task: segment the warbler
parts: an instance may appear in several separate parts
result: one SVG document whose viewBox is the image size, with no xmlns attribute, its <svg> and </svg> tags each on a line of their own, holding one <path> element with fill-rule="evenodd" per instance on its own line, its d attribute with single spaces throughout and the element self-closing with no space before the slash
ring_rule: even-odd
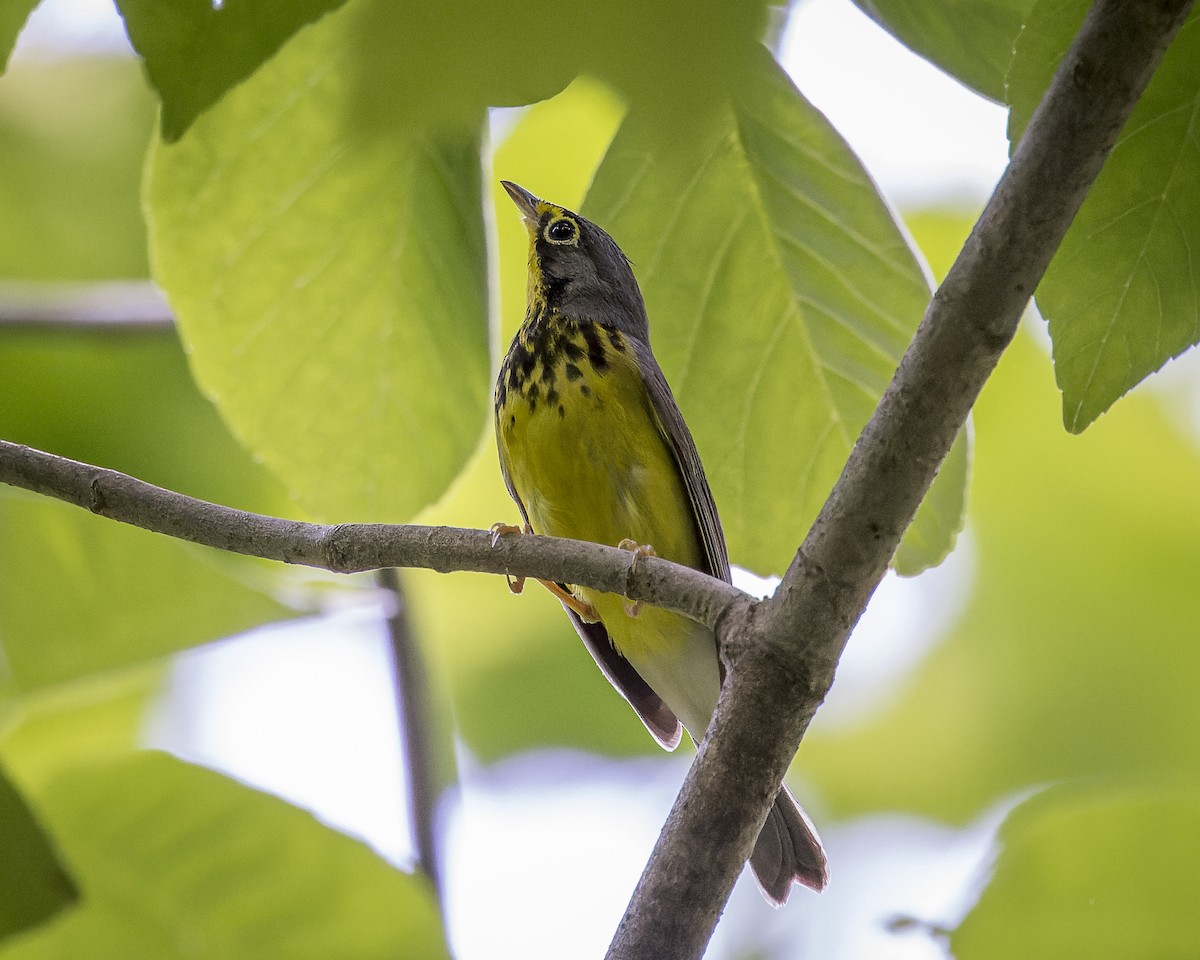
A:
<svg viewBox="0 0 1200 960">
<path fill-rule="evenodd" d="M 495 390 L 495 426 L 502 474 L 529 532 L 631 548 L 640 554 L 652 553 L 730 582 L 731 574 L 723 531 L 695 444 L 651 348 L 645 305 L 629 261 L 606 231 L 572 211 L 542 200 L 513 182 L 500 181 L 522 214 L 529 235 L 527 312 L 501 366 Z M 629 702 L 655 739 L 669 751 L 679 745 L 682 724 L 698 745 L 716 708 L 723 673 L 713 632 L 677 614 L 583 587 L 546 583 L 561 600 L 574 627 L 603 673 Z M 785 785 L 778 794 L 749 862 L 764 894 L 775 905 L 786 902 L 794 880 L 819 891 L 827 881 L 825 854 L 812 826 Z M 497 534 L 522 529 L 497 525 Z"/>
</svg>

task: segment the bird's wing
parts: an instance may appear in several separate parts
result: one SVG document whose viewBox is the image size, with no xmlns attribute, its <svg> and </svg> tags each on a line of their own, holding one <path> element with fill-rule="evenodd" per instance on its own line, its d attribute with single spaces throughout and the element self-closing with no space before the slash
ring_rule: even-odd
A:
<svg viewBox="0 0 1200 960">
<path fill-rule="evenodd" d="M 530 522 L 526 509 L 514 486 L 506 461 L 505 452 L 505 447 L 499 433 L 499 429 L 497 426 L 497 446 L 502 477 L 510 496 L 517 505 L 525 526 L 530 527 Z"/>
<path fill-rule="evenodd" d="M 730 583 L 731 575 L 726 543 L 714 500 L 692 437 L 666 380 L 648 345 L 634 338 L 635 356 L 661 429 L 671 449 L 690 502 L 707 565 L 706 573 Z"/>
<path fill-rule="evenodd" d="M 678 718 L 628 661 L 614 647 L 602 623 L 584 621 L 572 610 L 564 604 L 564 608 L 587 649 L 604 675 L 630 704 L 656 741 L 667 750 L 674 750 L 680 741 L 682 728 Z"/>
<path fill-rule="evenodd" d="M 679 720 L 629 662 L 614 648 L 602 623 L 586 623 L 572 610 L 564 604 L 564 609 L 587 649 L 606 678 L 630 704 L 656 741 L 669 750 L 675 749 L 681 738 L 682 727 Z M 527 511 L 511 479 L 503 453 L 500 462 L 503 479 L 526 524 L 530 523 Z M 566 591 L 571 590 L 567 584 L 558 584 Z"/>
</svg>

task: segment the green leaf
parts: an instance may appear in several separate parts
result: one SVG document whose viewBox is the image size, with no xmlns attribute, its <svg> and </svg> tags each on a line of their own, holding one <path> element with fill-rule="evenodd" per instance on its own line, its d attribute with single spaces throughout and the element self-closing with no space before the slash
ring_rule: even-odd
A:
<svg viewBox="0 0 1200 960">
<path fill-rule="evenodd" d="M 38 797 L 47 785 L 64 772 L 128 755 L 142 744 L 150 712 L 160 703 L 168 664 L 157 662 L 121 668 L 13 697 L 12 678 L 7 677 L 0 703 L 13 722 L 0 726 L 0 754 L 14 776 L 30 794 Z"/>
<path fill-rule="evenodd" d="M 34 928 L 77 900 L 78 893 L 73 882 L 62 866 L 51 841 L 45 834 L 32 810 L 0 767 L 0 856 L 0 942 L 14 934 Z"/>
<path fill-rule="evenodd" d="M 475 123 L 486 107 L 520 105 L 542 100 L 563 89 L 574 76 L 599 77 L 629 102 L 655 113 L 666 133 L 687 125 L 740 81 L 767 24 L 768 4 L 760 0 L 736 0 L 699 4 L 686 0 L 608 0 L 602 3 L 564 3 L 553 0 L 459 0 L 453 3 L 398 4 L 387 0 L 367 0 L 358 7 L 362 54 L 355 62 L 359 81 L 356 91 L 369 116 L 392 117 L 420 125 L 450 126 L 465 121 Z M 565 141 L 553 135 L 543 149 L 559 150 Z"/>
<path fill-rule="evenodd" d="M 567 19 L 566 5 L 548 0 L 525 0 L 505 3 L 500 0 L 457 0 L 453 3 L 398 4 L 390 0 L 366 0 L 355 5 L 356 28 L 361 55 L 354 60 L 355 94 L 365 119 L 381 123 L 397 122 L 451 129 L 462 124 L 478 125 L 486 107 L 515 106 L 540 101 L 562 90 L 581 67 L 576 49 L 567 57 L 531 44 L 533 37 L 566 35 L 548 24 L 546 18 Z M 573 5 L 577 14 L 583 5 Z"/>
<path fill-rule="evenodd" d="M 149 0 L 116 0 L 132 44 L 144 62 L 147 74 L 162 100 L 161 124 L 163 136 L 169 143 L 179 139 L 200 114 L 266 62 L 296 31 L 342 5 L 345 0 L 234 0 L 216 5 L 209 0 L 172 0 L 168 4 Z"/>
<path fill-rule="evenodd" d="M 1005 81 L 1016 40 L 1035 0 L 939 0 L 914 3 L 903 0 L 855 0 L 856 5 L 908 47 L 980 94 L 998 102 L 1004 101 Z"/>
<path fill-rule="evenodd" d="M 425 882 L 392 869 L 361 844 L 320 824 L 309 814 L 210 771 L 159 754 L 145 753 L 61 777 L 45 795 L 44 808 L 85 891 L 85 906 L 0 952 L 2 960 L 38 960 L 71 956 L 100 960 L 136 956 L 166 958 L 202 956 L 366 960 L 399 955 L 411 960 L 448 957 L 433 896 Z"/>
<path fill-rule="evenodd" d="M 897 365 L 931 295 L 928 281 L 886 206 L 845 142 L 764 54 L 757 75 L 733 110 L 722 112 L 703 135 L 672 141 L 631 112 L 597 174 L 584 213 L 608 230 L 633 260 L 647 302 L 655 350 L 697 441 L 721 513 L 733 561 L 763 573 L 782 571 L 804 536 Z M 966 445 L 960 442 L 946 463 L 901 562 L 906 574 L 937 562 L 948 552 L 960 522 L 966 467 Z"/>
<path fill-rule="evenodd" d="M 279 482 L 236 443 L 210 403 L 200 393 L 192 379 L 181 344 L 172 330 L 44 329 L 0 329 L 0 369 L 4 370 L 4 389 L 0 391 L 0 437 L 133 475 L 141 479 L 199 498 L 257 512 L 280 515 L 296 512 Z M 0 570 L 21 560 L 10 555 L 0 557 Z"/>
<path fill-rule="evenodd" d="M 1148 395 L 1131 397 L 1081 437 L 1066 435 L 1057 419 L 1058 398 L 1044 351 L 1027 330 L 1010 345 L 975 408 L 975 446 L 970 521 L 973 560 L 967 602 L 944 637 L 911 676 L 899 678 L 872 714 L 853 727 L 830 728 L 817 719 L 796 761 L 840 815 L 896 808 L 958 822 L 974 817 L 999 799 L 1047 782 L 1087 776 L 1141 776 L 1160 771 L 1200 771 L 1200 727 L 1195 722 L 1195 679 L 1200 673 L 1200 647 L 1195 643 L 1200 604 L 1194 572 L 1200 569 L 1200 500 L 1196 496 L 1200 452 L 1177 416 Z M 927 602 L 959 605 L 957 598 L 934 596 Z"/>
<path fill-rule="evenodd" d="M 0 238 L 0 277 L 39 280 L 130 278 L 148 276 L 145 229 L 138 197 L 146 145 L 154 126 L 155 106 L 134 62 L 127 59 L 86 57 L 61 59 L 23 58 L 12 66 L 0 87 Z"/>
<path fill-rule="evenodd" d="M 489 404 L 486 256 L 481 204 L 479 141 L 472 135 L 381 134 L 370 139 L 348 133 L 346 114 L 350 67 L 356 54 L 344 9 L 301 31 L 280 53 L 200 118 L 179 142 L 153 151 L 147 188 L 155 271 L 176 312 L 197 379 L 242 441 L 285 481 L 307 509 L 324 519 L 403 521 L 442 495 L 480 439 Z"/>
<path fill-rule="evenodd" d="M 6 0 L 0 7 L 0 75 L 7 68 L 8 60 L 15 45 L 17 38 L 30 14 L 37 5 L 38 0 Z"/>
<path fill-rule="evenodd" d="M 7 667 L 18 690 L 27 691 L 170 653 L 295 614 L 249 582 L 248 568 L 225 564 L 216 552 L 92 515 L 75 506 L 19 493 L 0 493 L 0 555 L 8 560 L 0 584 L 0 636 Z"/>
<path fill-rule="evenodd" d="M 997 960 L 1019 956 L 1029 960 L 1086 957 L 1090 960 L 1124 960 L 1129 957 L 1185 957 L 1194 955 L 1200 939 L 1200 911 L 1196 911 L 1196 894 L 1200 884 L 1200 794 L 1192 790 L 1157 787 L 1067 787 L 1054 788 L 1017 808 L 1001 828 L 1001 853 L 990 884 L 952 937 L 950 946 L 957 960 Z"/>
<path fill-rule="evenodd" d="M 1200 11 L 1196 11 L 1182 28 L 1132 115 L 1036 293 L 1038 308 L 1049 322 L 1058 384 L 1063 394 L 1063 422 L 1071 432 L 1081 432 L 1133 386 L 1200 339 L 1200 190 L 1200 143 L 1195 132 L 1200 115 Z M 1015 144 L 1089 7 L 1087 0 L 1040 0 L 1020 38 L 1009 79 L 1010 138 Z"/>
</svg>

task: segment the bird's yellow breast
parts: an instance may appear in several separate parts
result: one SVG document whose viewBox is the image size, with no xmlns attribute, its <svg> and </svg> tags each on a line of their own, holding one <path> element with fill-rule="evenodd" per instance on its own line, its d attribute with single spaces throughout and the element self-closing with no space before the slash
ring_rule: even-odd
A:
<svg viewBox="0 0 1200 960">
<path fill-rule="evenodd" d="M 658 555 L 693 567 L 702 565 L 702 551 L 690 502 L 641 375 L 630 342 L 618 332 L 595 325 L 580 325 L 556 316 L 538 316 L 527 322 L 513 343 L 501 372 L 496 399 L 498 447 L 506 472 L 535 532 L 614 545 L 627 538 L 654 548 Z M 639 647 L 669 647 L 682 618 L 647 607 L 634 622 L 624 614 L 620 598 L 581 589 L 580 594 L 596 607 L 614 643 L 627 656 L 638 661 Z"/>
</svg>

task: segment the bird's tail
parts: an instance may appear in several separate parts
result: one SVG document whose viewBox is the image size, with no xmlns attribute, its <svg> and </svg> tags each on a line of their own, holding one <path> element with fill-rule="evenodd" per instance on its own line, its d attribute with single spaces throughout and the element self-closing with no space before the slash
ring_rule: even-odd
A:
<svg viewBox="0 0 1200 960">
<path fill-rule="evenodd" d="M 828 878 L 825 852 L 813 826 L 785 784 L 779 792 L 756 842 L 750 858 L 750 865 L 764 895 L 775 905 L 783 905 L 787 900 L 793 883 L 798 882 L 818 892 L 825 888 Z"/>
</svg>

